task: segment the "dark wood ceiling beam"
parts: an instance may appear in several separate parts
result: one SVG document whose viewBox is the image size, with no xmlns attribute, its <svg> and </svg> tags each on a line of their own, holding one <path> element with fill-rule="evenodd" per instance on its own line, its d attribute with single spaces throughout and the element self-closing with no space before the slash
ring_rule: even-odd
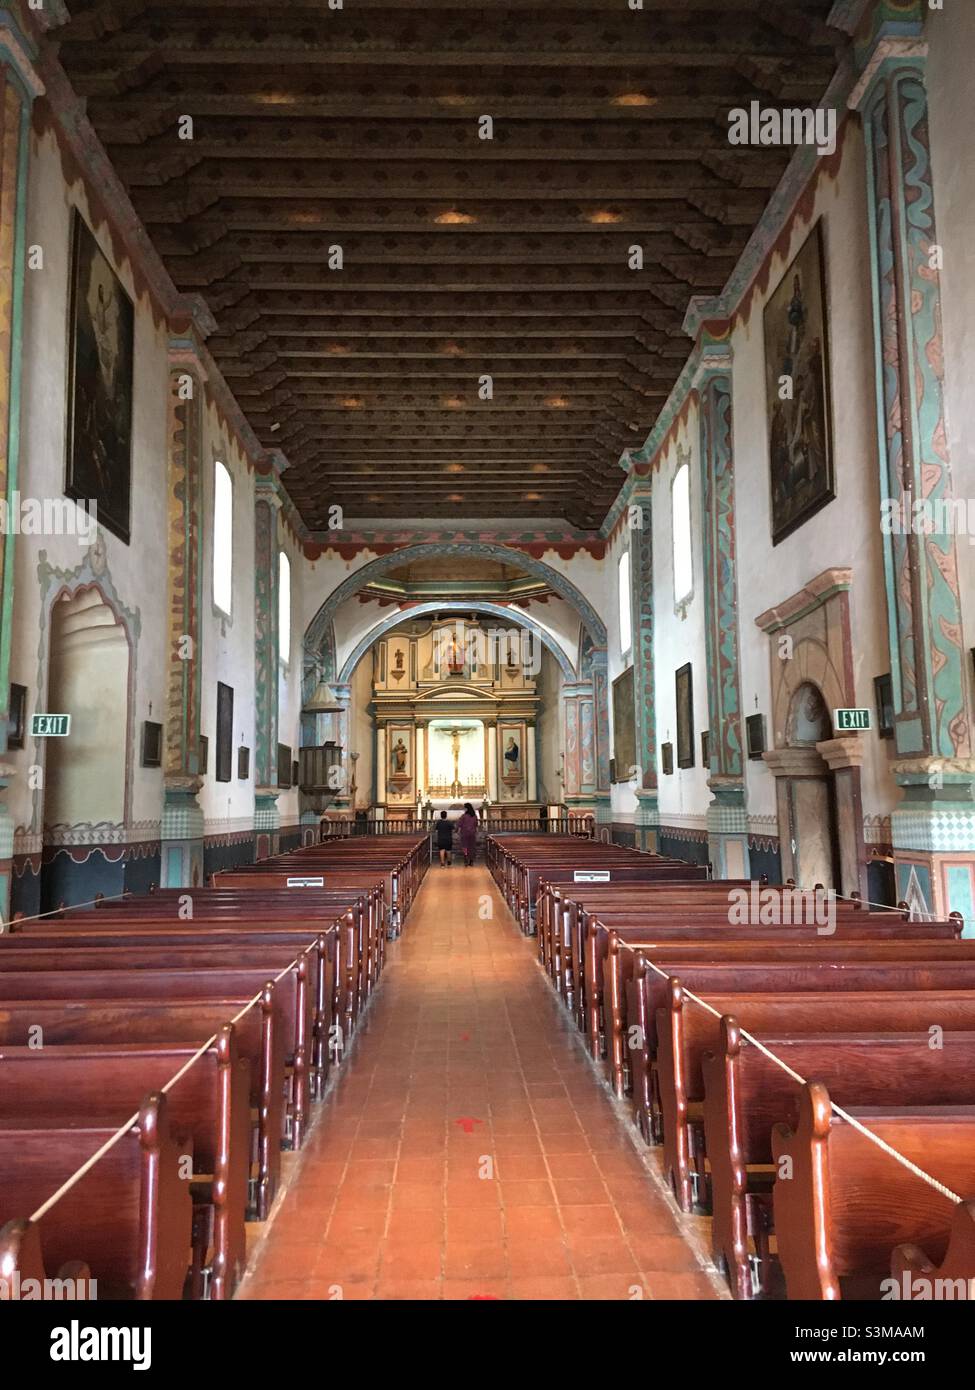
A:
<svg viewBox="0 0 975 1390">
<path fill-rule="evenodd" d="M 267 67 L 279 77 L 293 66 L 328 72 L 351 66 L 375 70 L 492 68 L 544 70 L 580 67 L 590 72 L 637 64 L 647 70 L 723 66 L 739 55 L 760 55 L 765 60 L 794 64 L 797 37 L 768 22 L 760 12 L 740 10 L 731 24 L 723 13 L 719 46 L 715 44 L 712 24 L 674 7 L 659 12 L 651 25 L 641 14 L 622 9 L 599 16 L 555 13 L 541 5 L 534 13 L 513 14 L 484 8 L 446 23 L 434 16 L 359 11 L 350 4 L 347 10 L 302 15 L 280 5 L 263 15 L 205 4 L 183 12 L 169 4 L 142 15 L 129 13 L 123 26 L 86 39 L 70 23 L 59 32 L 61 56 L 67 67 L 92 74 L 109 74 L 119 65 L 130 66 L 161 56 L 172 67 Z M 834 60 L 833 40 L 823 27 L 821 48 L 813 46 L 817 32 L 807 25 L 803 40 L 810 62 Z"/>
<path fill-rule="evenodd" d="M 632 198 L 612 200 L 595 191 L 562 201 L 534 201 L 530 198 L 482 199 L 465 197 L 462 211 L 475 220 L 464 225 L 436 220 L 455 209 L 457 200 L 430 202 L 426 196 L 394 200 L 332 193 L 326 198 L 283 198 L 270 202 L 250 196 L 227 201 L 207 195 L 207 205 L 191 215 L 177 206 L 157 200 L 162 210 L 158 225 L 212 241 L 214 227 L 235 232 L 280 232 L 297 236 L 330 234 L 337 227 L 350 234 L 358 232 L 390 234 L 417 233 L 446 241 L 460 234 L 470 238 L 507 232 L 521 234 L 603 234 L 606 224 L 597 220 L 608 213 L 614 218 L 613 229 L 622 233 L 673 235 L 692 249 L 732 248 L 737 239 L 736 227 L 749 228 L 745 219 L 736 220 L 734 205 L 728 208 L 728 222 L 713 221 L 690 206 L 678 222 L 669 206 L 663 215 L 655 200 Z M 152 218 L 151 200 L 144 199 L 143 218 Z"/>
</svg>

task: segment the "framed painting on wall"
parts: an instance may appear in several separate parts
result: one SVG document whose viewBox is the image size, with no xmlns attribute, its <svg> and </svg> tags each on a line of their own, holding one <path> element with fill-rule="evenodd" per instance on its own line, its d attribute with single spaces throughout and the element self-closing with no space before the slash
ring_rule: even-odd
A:
<svg viewBox="0 0 975 1390">
<path fill-rule="evenodd" d="M 664 775 L 672 775 L 674 771 L 673 744 L 669 742 L 661 744 L 661 761 L 662 771 Z"/>
<path fill-rule="evenodd" d="M 239 780 L 248 780 L 250 775 L 250 749 L 246 746 L 241 746 L 238 750 L 238 758 L 237 775 Z"/>
<path fill-rule="evenodd" d="M 217 681 L 216 759 L 215 778 L 221 782 L 228 782 L 232 779 L 234 689 L 223 682 Z"/>
<path fill-rule="evenodd" d="M 143 724 L 141 759 L 141 766 L 154 768 L 162 766 L 162 744 L 163 728 L 162 724 L 154 721 L 146 720 Z"/>
<path fill-rule="evenodd" d="M 770 457 L 771 531 L 775 546 L 834 498 L 830 373 L 822 220 L 818 221 L 764 308 L 766 391 Z"/>
<path fill-rule="evenodd" d="M 682 769 L 691 768 L 695 765 L 692 672 L 691 663 L 687 663 L 677 670 L 675 677 L 676 698 L 677 734 L 676 740 L 677 750 L 677 766 Z"/>
<path fill-rule="evenodd" d="M 68 359 L 66 495 L 83 503 L 96 504 L 98 522 L 126 543 L 130 540 L 134 336 L 134 309 L 131 301 L 82 216 L 75 209 L 72 226 Z"/>
<path fill-rule="evenodd" d="M 24 748 L 25 744 L 27 693 L 27 688 L 21 684 L 11 683 L 10 687 L 7 746 L 11 750 Z"/>
<path fill-rule="evenodd" d="M 613 742 L 616 779 L 624 783 L 630 780 L 636 765 L 636 730 L 634 684 L 634 670 L 632 666 L 613 681 L 612 690 L 613 714 Z"/>
<path fill-rule="evenodd" d="M 895 713 L 891 672 L 874 678 L 875 699 L 877 711 L 877 732 L 881 738 L 889 739 L 894 737 Z"/>
<path fill-rule="evenodd" d="M 290 746 L 279 743 L 277 747 L 277 784 L 279 788 L 286 789 L 291 787 L 292 759 L 292 750 Z"/>
</svg>

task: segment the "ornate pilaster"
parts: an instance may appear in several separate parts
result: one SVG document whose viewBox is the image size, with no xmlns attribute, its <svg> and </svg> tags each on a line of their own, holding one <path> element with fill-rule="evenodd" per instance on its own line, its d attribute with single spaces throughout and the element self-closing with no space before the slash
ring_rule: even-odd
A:
<svg viewBox="0 0 975 1390">
<path fill-rule="evenodd" d="M 652 503 L 651 482 L 641 480 L 631 489 L 628 506 L 640 509 L 631 512 L 630 545 L 631 599 L 637 765 L 638 769 L 636 791 L 638 806 L 635 813 L 638 847 L 653 851 L 657 850 L 659 817 L 655 704 Z"/>
<path fill-rule="evenodd" d="M 698 392 L 704 571 L 704 600 L 710 745 L 709 787 L 714 797 L 707 810 L 709 854 L 715 878 L 749 876 L 748 829 L 743 765 L 737 594 L 734 463 L 730 326 L 722 324 L 704 326 L 698 344 L 699 365 L 694 380 Z"/>
<path fill-rule="evenodd" d="M 30 117 L 33 100 L 43 89 L 33 65 L 36 55 L 10 7 L 0 5 L 0 495 L 8 507 L 19 486 L 20 413 L 25 255 L 25 229 Z M 6 792 L 13 770 L 6 760 L 9 711 L 10 664 L 13 623 L 15 538 L 14 529 L 0 528 L 0 931 L 7 920 L 11 885 L 14 825 L 6 804 Z"/>
<path fill-rule="evenodd" d="M 280 503 L 276 474 L 257 477 L 255 488 L 255 689 L 255 831 L 259 858 L 277 851 L 279 820 L 277 804 L 278 686 L 278 515 Z"/>
<path fill-rule="evenodd" d="M 197 796 L 201 786 L 200 751 L 202 677 L 203 525 L 203 401 L 205 374 L 194 337 L 171 338 L 169 353 L 167 516 L 168 532 L 168 658 L 161 875 L 163 886 L 199 885 L 203 879 L 204 818 Z"/>
<path fill-rule="evenodd" d="M 876 390 L 888 633 L 895 711 L 895 774 L 905 800 L 891 815 L 898 893 L 939 913 L 954 907 L 975 918 L 975 765 L 964 669 L 962 608 L 954 536 L 950 530 L 952 483 L 946 428 L 939 251 L 932 180 L 921 0 L 882 0 L 857 48 L 861 76 L 849 103 L 862 114 L 866 144 L 875 338 Z M 925 524 L 915 524 L 919 504 Z"/>
</svg>

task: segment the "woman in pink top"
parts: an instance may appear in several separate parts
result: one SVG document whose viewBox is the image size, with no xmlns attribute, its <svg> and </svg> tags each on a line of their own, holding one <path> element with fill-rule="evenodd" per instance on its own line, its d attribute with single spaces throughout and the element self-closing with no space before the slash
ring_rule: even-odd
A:
<svg viewBox="0 0 975 1390">
<path fill-rule="evenodd" d="M 478 826 L 478 818 L 471 803 L 465 803 L 464 812 L 458 822 L 459 835 L 464 856 L 465 867 L 471 865 L 474 861 L 476 850 L 476 841 Z"/>
</svg>

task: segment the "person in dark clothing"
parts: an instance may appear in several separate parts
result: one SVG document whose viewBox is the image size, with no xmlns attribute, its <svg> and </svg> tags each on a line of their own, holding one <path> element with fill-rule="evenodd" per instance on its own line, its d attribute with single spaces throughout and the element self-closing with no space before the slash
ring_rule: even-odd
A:
<svg viewBox="0 0 975 1390">
<path fill-rule="evenodd" d="M 474 861 L 476 850 L 476 840 L 479 822 L 477 816 L 471 803 L 466 803 L 464 811 L 458 822 L 461 844 L 464 856 L 465 867 L 471 866 Z"/>
<path fill-rule="evenodd" d="M 446 811 L 442 811 L 435 828 L 436 838 L 436 846 L 439 852 L 441 866 L 450 866 L 450 856 L 453 845 L 453 824 L 448 820 Z"/>
</svg>

